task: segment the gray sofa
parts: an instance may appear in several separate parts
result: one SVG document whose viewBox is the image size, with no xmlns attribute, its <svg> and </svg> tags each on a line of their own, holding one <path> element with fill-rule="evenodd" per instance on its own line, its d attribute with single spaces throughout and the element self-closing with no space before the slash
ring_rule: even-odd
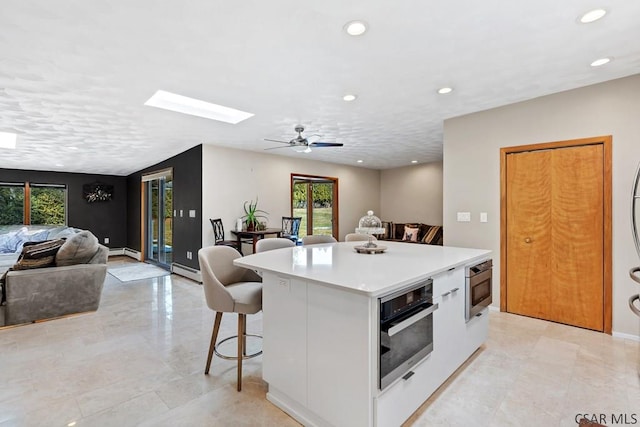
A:
<svg viewBox="0 0 640 427">
<path fill-rule="evenodd" d="M 98 310 L 107 270 L 108 248 L 98 243 L 96 238 L 89 231 L 77 233 L 86 237 L 83 241 L 86 248 L 73 248 L 73 256 L 81 255 L 76 258 L 78 264 L 71 259 L 61 260 L 56 259 L 57 266 L 19 270 L 11 270 L 7 272 L 4 283 L 6 302 L 0 309 L 0 325 L 12 325 L 33 322 L 72 314 Z M 71 237 L 66 241 L 78 240 Z"/>
</svg>

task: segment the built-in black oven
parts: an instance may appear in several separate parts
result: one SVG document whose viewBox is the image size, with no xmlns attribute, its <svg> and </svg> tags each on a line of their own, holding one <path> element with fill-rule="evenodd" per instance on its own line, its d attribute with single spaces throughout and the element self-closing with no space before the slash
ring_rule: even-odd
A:
<svg viewBox="0 0 640 427">
<path fill-rule="evenodd" d="M 438 304 L 433 304 L 433 280 L 425 279 L 402 290 L 379 299 L 380 324 L 379 331 L 379 388 L 383 389 L 398 378 L 411 376 L 410 368 L 430 353 L 433 349 L 433 312 L 438 308 Z"/>
</svg>

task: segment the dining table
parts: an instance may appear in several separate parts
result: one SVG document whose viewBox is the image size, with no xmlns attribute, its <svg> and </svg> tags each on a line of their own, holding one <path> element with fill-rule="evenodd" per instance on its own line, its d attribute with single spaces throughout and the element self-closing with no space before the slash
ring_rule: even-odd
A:
<svg viewBox="0 0 640 427">
<path fill-rule="evenodd" d="M 274 235 L 281 238 L 283 230 L 280 228 L 267 228 L 263 230 L 254 230 L 250 231 L 246 230 L 231 230 L 231 233 L 236 236 L 239 248 L 242 243 L 244 239 L 251 239 L 253 252 L 254 254 L 256 251 L 256 244 L 258 240 L 263 239 L 267 235 Z"/>
</svg>

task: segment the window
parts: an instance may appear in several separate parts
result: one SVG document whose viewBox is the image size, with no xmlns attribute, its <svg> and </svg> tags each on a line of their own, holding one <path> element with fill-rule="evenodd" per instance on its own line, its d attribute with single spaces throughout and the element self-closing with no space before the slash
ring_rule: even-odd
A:
<svg viewBox="0 0 640 427">
<path fill-rule="evenodd" d="M 66 186 L 53 185 L 31 184 L 30 189 L 30 224 L 35 225 L 66 225 Z"/>
<path fill-rule="evenodd" d="M 66 225 L 67 209 L 67 193 L 65 185 L 40 184 L 32 184 L 28 183 L 0 183 L 0 225 L 13 225 L 17 224 L 34 225 Z"/>
<path fill-rule="evenodd" d="M 0 183 L 0 225 L 5 225 L 24 224 L 25 184 Z"/>
</svg>

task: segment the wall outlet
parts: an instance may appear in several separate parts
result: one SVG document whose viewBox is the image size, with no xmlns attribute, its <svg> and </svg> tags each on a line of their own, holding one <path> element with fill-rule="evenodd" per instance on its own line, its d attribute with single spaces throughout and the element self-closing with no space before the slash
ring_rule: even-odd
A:
<svg viewBox="0 0 640 427">
<path fill-rule="evenodd" d="M 183 209 L 179 210 L 180 217 L 183 217 L 183 210 L 181 210 Z"/>
<path fill-rule="evenodd" d="M 191 218 L 195 218 L 196 216 L 196 210 L 189 210 L 189 217 Z"/>
<path fill-rule="evenodd" d="M 457 212 L 457 221 L 460 222 L 470 222 L 471 220 L 471 213 L 469 212 Z"/>
<path fill-rule="evenodd" d="M 104 243 L 107 244 L 109 244 L 110 240 L 110 239 L 109 237 L 105 237 L 104 239 Z"/>
<path fill-rule="evenodd" d="M 289 291 L 290 289 L 290 279 L 278 277 L 278 288 L 284 291 Z"/>
<path fill-rule="evenodd" d="M 480 221 L 481 223 L 485 223 L 489 221 L 488 220 L 487 212 L 480 212 Z"/>
<path fill-rule="evenodd" d="M 190 260 L 192 259 L 192 253 L 191 251 L 187 251 L 186 254 L 186 258 Z"/>
</svg>

